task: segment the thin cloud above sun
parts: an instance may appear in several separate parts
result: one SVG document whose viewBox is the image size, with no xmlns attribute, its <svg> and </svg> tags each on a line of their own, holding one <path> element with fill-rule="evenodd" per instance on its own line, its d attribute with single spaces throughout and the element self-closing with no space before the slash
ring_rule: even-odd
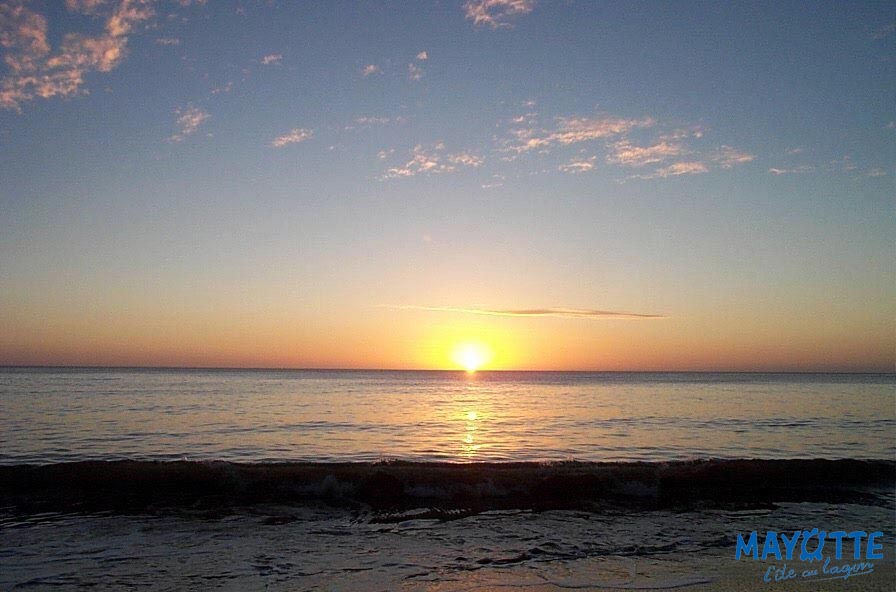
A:
<svg viewBox="0 0 896 592">
<path fill-rule="evenodd" d="M 471 314 L 476 315 L 513 317 L 545 317 L 595 319 L 628 319 L 632 320 L 647 319 L 663 319 L 668 317 L 658 314 L 590 309 L 556 308 L 502 309 L 409 305 L 382 305 L 379 307 L 400 310 L 412 310 L 437 312 Z"/>
</svg>

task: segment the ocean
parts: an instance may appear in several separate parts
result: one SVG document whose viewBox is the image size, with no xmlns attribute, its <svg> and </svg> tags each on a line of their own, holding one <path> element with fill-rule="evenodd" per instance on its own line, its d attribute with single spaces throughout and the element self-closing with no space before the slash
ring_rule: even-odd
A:
<svg viewBox="0 0 896 592">
<path fill-rule="evenodd" d="M 497 372 L 349 371 L 0 368 L 0 464 L 120 459 L 264 462 L 277 460 L 365 462 L 392 459 L 427 461 L 662 461 L 707 458 L 893 458 L 896 453 L 896 375 L 796 374 Z"/>
<path fill-rule="evenodd" d="M 896 375 L 836 374 L 482 372 L 42 368 L 0 368 L 0 589 L 320 590 L 665 589 L 782 589 L 763 582 L 760 566 L 732 560 L 736 533 L 772 529 L 883 530 L 888 559 L 874 573 L 857 579 L 865 589 L 885 589 L 893 573 L 896 466 Z M 816 582 L 814 589 L 843 589 L 844 581 Z"/>
</svg>

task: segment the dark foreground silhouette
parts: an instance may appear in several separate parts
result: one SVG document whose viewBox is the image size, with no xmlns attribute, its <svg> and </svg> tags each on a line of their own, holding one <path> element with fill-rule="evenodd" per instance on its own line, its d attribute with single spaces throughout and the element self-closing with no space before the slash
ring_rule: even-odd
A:
<svg viewBox="0 0 896 592">
<path fill-rule="evenodd" d="M 812 502 L 888 504 L 896 481 L 896 462 L 887 460 L 799 460 L 712 460 L 654 463 L 425 463 L 396 461 L 377 463 L 251 463 L 175 461 L 102 461 L 53 464 L 0 466 L 0 505 L 15 511 L 102 511 L 125 512 L 157 511 L 167 508 L 217 508 L 268 503 L 297 504 L 319 503 L 384 511 L 428 508 L 434 517 L 448 518 L 491 509 L 577 509 L 597 511 L 643 509 L 694 509 L 714 507 L 768 507 L 778 502 Z"/>
</svg>

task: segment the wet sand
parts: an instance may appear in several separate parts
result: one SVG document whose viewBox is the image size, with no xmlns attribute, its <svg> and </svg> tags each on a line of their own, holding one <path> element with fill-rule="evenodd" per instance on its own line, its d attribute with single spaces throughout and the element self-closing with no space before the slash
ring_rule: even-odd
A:
<svg viewBox="0 0 896 592">
<path fill-rule="evenodd" d="M 139 514 L 95 513 L 0 514 L 0 589 L 24 588 L 36 590 L 119 589 L 276 591 L 319 590 L 363 591 L 562 590 L 801 590 L 891 590 L 894 573 L 893 504 L 872 506 L 802 502 L 782 504 L 766 509 L 666 510 L 590 512 L 578 511 L 489 511 L 453 519 L 419 518 L 417 512 L 406 513 L 401 521 L 381 521 L 381 512 L 348 510 L 324 504 L 313 506 L 256 505 L 211 511 L 201 508 L 159 508 Z M 772 530 L 789 531 L 814 525 L 840 529 L 858 527 L 884 530 L 884 560 L 875 561 L 874 573 L 827 581 L 762 582 L 764 573 L 774 563 L 735 558 L 735 533 Z"/>
</svg>

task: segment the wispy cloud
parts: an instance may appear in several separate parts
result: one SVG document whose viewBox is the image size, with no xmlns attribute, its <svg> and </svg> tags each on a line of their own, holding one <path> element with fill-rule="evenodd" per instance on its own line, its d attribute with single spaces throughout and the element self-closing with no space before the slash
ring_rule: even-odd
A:
<svg viewBox="0 0 896 592">
<path fill-rule="evenodd" d="M 633 175 L 627 179 L 649 179 L 673 177 L 706 173 L 713 168 L 730 169 L 735 166 L 752 162 L 756 155 L 725 145 L 714 148 L 697 148 L 694 144 L 705 143 L 705 130 L 700 126 L 690 126 L 659 134 L 654 142 L 647 145 L 635 145 L 626 137 L 611 145 L 607 158 L 607 163 L 630 167 L 645 167 L 649 165 L 665 165 L 656 167 L 652 172 Z"/>
<path fill-rule="evenodd" d="M 428 58 L 428 54 L 426 50 L 420 52 L 416 55 L 416 59 L 420 61 L 426 61 Z"/>
<path fill-rule="evenodd" d="M 260 61 L 262 65 L 279 65 L 281 62 L 283 57 L 282 54 L 269 54 L 262 57 Z"/>
<path fill-rule="evenodd" d="M 633 147 L 627 144 L 620 145 L 608 158 L 608 162 L 637 167 L 665 162 L 671 159 L 689 155 L 691 159 L 672 163 L 658 168 L 649 173 L 634 175 L 628 179 L 647 179 L 664 178 L 707 173 L 713 166 L 723 169 L 730 169 L 737 165 L 753 161 L 756 156 L 724 145 L 710 151 L 701 158 L 680 144 L 662 141 L 649 147 Z"/>
<path fill-rule="evenodd" d="M 825 166 L 825 169 L 829 171 L 850 173 L 857 170 L 858 166 L 854 161 L 850 155 L 844 155 L 843 157 L 829 161 Z"/>
<path fill-rule="evenodd" d="M 411 158 L 402 165 L 390 168 L 381 176 L 379 180 L 410 177 L 420 174 L 440 174 L 454 172 L 460 168 L 476 168 L 482 165 L 483 159 L 477 155 L 465 151 L 454 153 L 446 153 L 444 144 L 440 143 L 428 148 L 418 144 L 411 152 Z"/>
<path fill-rule="evenodd" d="M 288 132 L 273 139 L 271 143 L 271 147 L 280 148 L 292 144 L 303 142 L 313 137 L 313 130 L 302 128 L 294 128 Z"/>
<path fill-rule="evenodd" d="M 607 156 L 607 163 L 636 167 L 640 167 L 650 164 L 659 163 L 680 155 L 684 153 L 684 147 L 679 143 L 664 140 L 648 146 L 635 146 L 628 140 L 622 140 L 613 144 L 610 152 Z"/>
<path fill-rule="evenodd" d="M 423 68 L 413 63 L 408 63 L 408 79 L 414 81 L 418 81 L 423 78 L 424 72 Z"/>
<path fill-rule="evenodd" d="M 798 165 L 800 166 L 786 167 L 773 167 L 768 169 L 768 172 L 774 175 L 799 174 L 803 174 L 812 172 L 816 169 L 810 165 Z"/>
<path fill-rule="evenodd" d="M 224 93 L 229 93 L 233 88 L 233 81 L 227 81 L 224 85 L 213 88 L 211 91 L 212 95 Z"/>
<path fill-rule="evenodd" d="M 475 168 L 481 166 L 483 162 L 482 158 L 474 154 L 467 152 L 459 152 L 461 153 L 452 154 L 447 156 L 448 161 L 452 164 L 467 167 L 473 167 Z"/>
<path fill-rule="evenodd" d="M 540 124 L 536 113 L 530 112 L 508 119 L 507 135 L 495 139 L 496 151 L 503 154 L 502 161 L 515 161 L 527 153 L 542 154 L 566 151 L 568 160 L 557 167 L 559 171 L 567 173 L 580 173 L 593 170 L 598 156 L 604 159 L 607 164 L 627 168 L 649 168 L 653 169 L 629 176 L 619 180 L 664 178 L 704 173 L 714 169 L 729 169 L 755 160 L 755 155 L 727 145 L 706 146 L 705 131 L 700 125 L 669 128 L 651 117 L 622 117 L 604 113 L 592 116 L 577 116 L 555 117 L 551 125 Z M 577 147 L 579 153 L 597 151 L 598 155 L 587 158 L 568 155 L 570 147 Z M 579 144 L 589 144 L 594 147 L 584 147 Z"/>
<path fill-rule="evenodd" d="M 704 163 L 695 161 L 693 162 L 683 162 L 675 163 L 666 167 L 661 168 L 654 172 L 654 176 L 662 178 L 673 176 L 696 174 L 706 173 L 709 169 Z"/>
<path fill-rule="evenodd" d="M 497 316 L 514 317 L 547 317 L 597 319 L 629 319 L 633 320 L 648 319 L 665 319 L 665 315 L 593 309 L 551 308 L 513 309 L 500 309 L 410 305 L 381 305 L 380 308 L 387 308 L 399 310 L 412 310 Z"/>
<path fill-rule="evenodd" d="M 525 124 L 531 126 L 533 125 L 538 114 L 534 112 L 530 112 L 524 114 L 513 117 L 509 120 L 512 124 L 519 125 Z"/>
<path fill-rule="evenodd" d="M 505 176 L 500 174 L 493 174 L 491 182 L 481 184 L 481 189 L 490 189 L 500 187 L 504 185 Z"/>
<path fill-rule="evenodd" d="M 176 133 L 169 137 L 169 141 L 174 142 L 181 142 L 187 137 L 195 133 L 198 129 L 210 116 L 206 111 L 191 105 L 175 111 L 178 130 Z"/>
<path fill-rule="evenodd" d="M 345 126 L 345 130 L 352 130 L 358 128 L 365 128 L 377 126 L 384 126 L 392 124 L 403 124 L 408 120 L 402 116 L 389 117 L 381 116 L 362 116 L 354 119 L 352 124 Z"/>
<path fill-rule="evenodd" d="M 475 26 L 487 26 L 494 29 L 511 27 L 511 19 L 530 13 L 534 8 L 535 0 L 467 0 L 463 6 L 466 19 L 472 21 Z"/>
<path fill-rule="evenodd" d="M 795 175 L 816 173 L 823 174 L 846 174 L 856 178 L 861 176 L 870 177 L 880 177 L 888 175 L 886 169 L 868 164 L 857 164 L 849 154 L 842 157 L 825 162 L 794 164 L 788 163 L 769 168 L 768 173 L 774 175 Z"/>
<path fill-rule="evenodd" d="M 65 0 L 65 4 L 68 10 L 73 11 L 81 12 L 89 14 L 94 12 L 101 7 L 107 0 Z"/>
<path fill-rule="evenodd" d="M 634 175 L 628 178 L 633 179 L 649 179 L 675 177 L 685 175 L 690 175 L 706 173 L 710 170 L 706 163 L 698 161 L 688 161 L 684 162 L 679 162 L 663 167 L 657 169 L 650 173 Z"/>
<path fill-rule="evenodd" d="M 363 67 L 361 71 L 363 77 L 369 77 L 369 76 L 382 73 L 381 69 L 378 65 L 374 64 L 368 64 Z"/>
<path fill-rule="evenodd" d="M 743 164 L 751 162 L 755 159 L 755 155 L 753 155 L 729 146 L 723 145 L 709 154 L 709 160 L 724 169 L 729 169 L 738 164 Z"/>
<path fill-rule="evenodd" d="M 355 119 L 355 123 L 359 125 L 385 125 L 391 122 L 393 120 L 388 117 L 373 117 L 363 116 Z"/>
<path fill-rule="evenodd" d="M 683 128 L 676 128 L 670 131 L 661 134 L 657 139 L 661 141 L 674 142 L 690 139 L 701 139 L 705 134 L 705 129 L 699 125 L 694 125 Z"/>
<path fill-rule="evenodd" d="M 6 50 L 4 58 L 9 73 L 0 81 L 0 107 L 20 111 L 22 104 L 38 98 L 47 99 L 58 96 L 64 97 L 85 93 L 85 74 L 92 72 L 109 72 L 123 60 L 127 52 L 128 35 L 139 23 L 148 19 L 153 15 L 151 0 L 120 0 L 112 3 L 95 0 L 65 0 L 67 10 L 105 18 L 103 33 L 97 36 L 87 36 L 74 32 L 63 33 L 58 51 L 52 52 L 47 36 L 48 26 L 45 16 L 30 9 L 24 0 L 12 0 L 0 3 L 0 45 Z"/>
<path fill-rule="evenodd" d="M 505 142 L 504 151 L 521 153 L 533 150 L 545 151 L 556 145 L 568 145 L 621 135 L 635 128 L 652 126 L 656 122 L 650 118 L 633 119 L 602 115 L 594 117 L 558 117 L 555 126 L 550 129 L 539 129 L 528 124 L 529 117 L 519 121 L 515 119 L 513 123 L 527 123 L 526 126 L 512 128 L 510 132 L 512 140 Z"/>
<path fill-rule="evenodd" d="M 574 159 L 567 163 L 559 165 L 558 169 L 562 172 L 570 173 L 574 174 L 586 172 L 593 170 L 596 157 L 593 156 L 587 159 Z"/>
</svg>

